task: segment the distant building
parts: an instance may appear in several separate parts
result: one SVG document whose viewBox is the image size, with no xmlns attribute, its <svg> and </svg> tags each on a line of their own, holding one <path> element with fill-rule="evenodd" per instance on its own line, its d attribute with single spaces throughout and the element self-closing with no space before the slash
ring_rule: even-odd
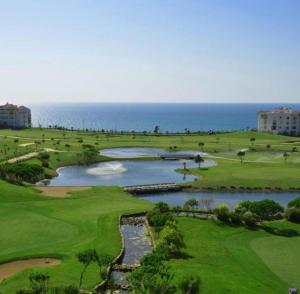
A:
<svg viewBox="0 0 300 294">
<path fill-rule="evenodd" d="M 300 135 L 300 112 L 293 110 L 290 108 L 280 108 L 270 111 L 258 111 L 258 131 L 262 131 L 271 132 L 275 134 L 299 135 Z"/>
<path fill-rule="evenodd" d="M 0 106 L 0 128 L 10 128 L 15 129 L 26 128 L 30 128 L 31 126 L 31 110 L 28 108 L 23 106 L 19 106 L 7 103 L 7 104 Z"/>
</svg>

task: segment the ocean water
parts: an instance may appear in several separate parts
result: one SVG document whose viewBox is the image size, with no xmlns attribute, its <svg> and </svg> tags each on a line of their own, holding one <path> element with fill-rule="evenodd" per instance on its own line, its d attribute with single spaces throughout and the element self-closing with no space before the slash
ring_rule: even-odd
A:
<svg viewBox="0 0 300 294">
<path fill-rule="evenodd" d="M 291 107 L 300 111 L 300 104 L 198 104 L 132 103 L 63 103 L 59 104 L 35 104 L 31 105 L 33 125 L 37 126 L 41 125 L 45 127 L 51 125 L 55 125 L 78 129 L 110 130 L 123 131 L 152 131 L 156 125 L 159 125 L 161 131 L 178 132 L 184 132 L 186 128 L 191 131 L 202 131 L 217 130 L 222 131 L 241 130 L 249 128 L 256 128 L 257 124 L 256 114 L 260 110 L 267 110 L 282 106 Z"/>
</svg>

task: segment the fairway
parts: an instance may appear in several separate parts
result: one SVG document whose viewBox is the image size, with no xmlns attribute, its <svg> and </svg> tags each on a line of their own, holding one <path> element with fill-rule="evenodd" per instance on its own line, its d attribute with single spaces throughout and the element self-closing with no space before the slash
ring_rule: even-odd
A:
<svg viewBox="0 0 300 294">
<path fill-rule="evenodd" d="M 200 276 L 203 284 L 203 293 L 287 293 L 288 287 L 299 287 L 300 283 L 299 266 L 295 260 L 299 260 L 299 237 L 290 238 L 271 235 L 263 231 L 249 230 L 243 227 L 233 227 L 225 225 L 217 224 L 212 221 L 206 221 L 190 218 L 177 218 L 181 232 L 183 233 L 187 248 L 184 251 L 187 257 L 184 259 L 174 259 L 169 262 L 175 274 L 175 282 L 180 280 L 181 277 L 188 274 Z M 294 229 L 300 232 L 300 226 L 285 222 L 283 224 L 274 222 L 273 226 L 288 229 Z"/>
<path fill-rule="evenodd" d="M 49 273 L 51 277 L 50 284 L 55 285 L 78 284 L 80 272 L 82 266 L 76 259 L 76 254 L 83 249 L 94 248 L 100 252 L 116 256 L 121 248 L 121 242 L 118 227 L 118 218 L 120 214 L 127 212 L 142 211 L 146 209 L 150 209 L 152 205 L 128 195 L 119 188 L 114 187 L 108 188 L 93 188 L 89 190 L 72 192 L 72 196 L 68 198 L 58 198 L 46 197 L 34 192 L 30 189 L 11 185 L 0 181 L 1 189 L 0 200 L 1 204 L 0 209 L 0 262 L 35 257 L 50 257 L 62 259 L 62 264 L 41 271 Z M 32 269 L 28 269 L 0 282 L 0 293 L 10 294 L 28 284 L 27 278 Z M 100 280 L 96 266 L 90 266 L 82 287 L 92 289 Z"/>
</svg>

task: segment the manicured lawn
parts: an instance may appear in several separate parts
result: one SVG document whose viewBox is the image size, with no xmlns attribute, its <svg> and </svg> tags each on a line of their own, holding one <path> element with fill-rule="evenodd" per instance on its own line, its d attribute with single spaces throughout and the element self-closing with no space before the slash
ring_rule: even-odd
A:
<svg viewBox="0 0 300 294">
<path fill-rule="evenodd" d="M 178 218 L 179 228 L 183 234 L 187 247 L 184 251 L 189 257 L 185 259 L 178 259 L 168 262 L 175 273 L 175 284 L 185 275 L 197 275 L 201 278 L 203 287 L 203 293 L 287 293 L 288 287 L 300 287 L 300 276 L 298 263 L 300 251 L 300 237 L 285 237 L 275 236 L 263 231 L 248 230 L 243 227 L 239 228 L 216 224 L 212 221 L 206 221 L 190 218 Z M 296 229 L 300 233 L 300 226 L 285 222 L 274 222 L 272 226 Z"/>
<path fill-rule="evenodd" d="M 193 170 L 193 173 L 203 176 L 202 180 L 192 183 L 197 187 L 205 187 L 219 188 L 223 186 L 236 186 L 265 188 L 266 187 L 287 189 L 292 188 L 300 188 L 298 181 L 300 173 L 300 155 L 297 148 L 295 152 L 291 152 L 293 147 L 300 148 L 300 140 L 294 137 L 282 136 L 253 132 L 239 132 L 211 135 L 178 135 L 158 136 L 137 134 L 133 135 L 123 134 L 98 134 L 91 132 L 63 131 L 51 129 L 32 129 L 15 131 L 11 130 L 0 130 L 0 161 L 18 155 L 46 148 L 51 149 L 49 162 L 50 168 L 45 170 L 47 174 L 54 175 L 57 168 L 66 165 L 77 164 L 83 149 L 82 144 L 90 144 L 99 149 L 118 147 L 159 147 L 167 150 L 171 147 L 180 150 L 202 150 L 209 153 L 210 157 L 219 164 L 208 171 Z M 241 165 L 236 154 L 241 149 L 250 149 L 246 152 L 245 163 Z M 286 163 L 283 158 L 283 152 L 288 152 L 289 156 Z M 23 147 L 19 145 L 37 142 L 41 143 Z M 27 161 L 42 164 L 38 159 L 31 159 Z M 99 155 L 98 160 L 109 159 Z M 256 138 L 255 142 L 251 142 L 249 138 Z M 205 146 L 198 146 L 201 141 Z"/>
<path fill-rule="evenodd" d="M 41 270 L 51 275 L 51 284 L 56 285 L 78 283 L 81 266 L 76 259 L 76 253 L 86 248 L 95 248 L 101 252 L 117 256 L 121 246 L 118 228 L 118 218 L 121 213 L 139 211 L 151 208 L 151 204 L 137 199 L 124 193 L 121 189 L 116 187 L 106 188 L 94 188 L 85 191 L 75 192 L 67 199 L 56 199 L 39 195 L 29 188 L 18 187 L 0 181 L 0 205 L 0 262 L 27 257 L 48 256 L 59 257 L 63 260 L 62 264 L 51 268 Z M 0 285 L 0 293 L 15 293 L 16 289 L 20 288 L 28 284 L 27 280 L 28 274 L 31 270 L 27 270 L 3 281 Z M 99 282 L 96 267 L 90 266 L 83 286 L 90 289 Z"/>
</svg>

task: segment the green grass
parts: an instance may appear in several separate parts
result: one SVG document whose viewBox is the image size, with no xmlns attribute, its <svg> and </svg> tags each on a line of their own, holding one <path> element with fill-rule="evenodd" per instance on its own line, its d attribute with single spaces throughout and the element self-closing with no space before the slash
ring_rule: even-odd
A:
<svg viewBox="0 0 300 294">
<path fill-rule="evenodd" d="M 204 143 L 203 151 L 208 152 L 218 165 L 208 171 L 191 170 L 197 175 L 201 175 L 202 179 L 193 183 L 194 187 L 203 188 L 210 187 L 218 189 L 222 186 L 236 186 L 265 188 L 265 187 L 286 189 L 293 188 L 300 189 L 298 181 L 300 173 L 300 152 L 291 152 L 293 147 L 300 148 L 300 139 L 293 137 L 283 136 L 254 132 L 237 132 L 213 135 L 170 135 L 166 136 L 142 135 L 127 135 L 117 134 L 111 135 L 80 132 L 62 131 L 51 129 L 34 129 L 23 130 L 0 130 L 0 138 L 0 161 L 18 155 L 46 148 L 68 152 L 50 152 L 50 168 L 46 169 L 46 173 L 53 176 L 58 167 L 67 165 L 78 164 L 79 155 L 82 151 L 82 144 L 91 144 L 100 149 L 119 147 L 159 147 L 167 150 L 171 147 L 177 146 L 177 150 L 203 150 L 198 145 L 200 141 Z M 243 148 L 254 149 L 246 152 L 245 163 L 241 165 L 236 155 L 238 150 Z M 42 144 L 23 147 L 18 145 L 38 141 Z M 282 152 L 289 152 L 289 157 L 285 163 Z M 38 159 L 31 159 L 27 161 L 42 164 Z M 257 138 L 253 144 L 249 140 L 253 137 Z M 100 155 L 97 160 L 108 160 Z M 17 136 L 19 142 L 13 142 Z M 84 140 L 81 144 L 78 139 Z M 71 145 L 68 149 L 65 144 Z M 266 148 L 268 144 L 272 148 Z"/>
<path fill-rule="evenodd" d="M 95 248 L 101 252 L 116 256 L 119 252 L 121 244 L 118 228 L 118 218 L 120 214 L 127 212 L 141 211 L 151 208 L 151 204 L 137 199 L 124 193 L 120 188 L 115 187 L 97 188 L 73 193 L 69 199 L 57 199 L 40 196 L 29 188 L 19 187 L 0 182 L 1 191 L 0 196 L 1 205 L 0 210 L 0 262 L 22 258 L 44 256 L 56 256 L 64 260 L 61 265 L 41 270 L 50 274 L 52 285 L 78 283 L 81 266 L 76 259 L 76 253 L 86 248 Z M 28 274 L 32 269 L 15 275 L 0 283 L 0 293 L 15 293 L 16 289 L 26 286 Z M 99 282 L 96 268 L 92 266 L 88 271 L 84 286 L 90 289 Z"/>
<path fill-rule="evenodd" d="M 287 293 L 288 287 L 300 287 L 300 269 L 297 262 L 300 252 L 300 237 L 285 237 L 275 236 L 260 230 L 249 230 L 243 227 L 234 227 L 217 224 L 212 221 L 206 221 L 190 218 L 178 218 L 179 229 L 183 233 L 187 248 L 183 250 L 189 257 L 185 259 L 174 259 L 168 262 L 175 274 L 174 283 L 178 283 L 184 275 L 197 275 L 202 281 L 203 293 Z M 272 225 L 276 227 L 296 229 L 300 233 L 300 225 L 296 225 L 286 222 L 274 222 Z"/>
</svg>

